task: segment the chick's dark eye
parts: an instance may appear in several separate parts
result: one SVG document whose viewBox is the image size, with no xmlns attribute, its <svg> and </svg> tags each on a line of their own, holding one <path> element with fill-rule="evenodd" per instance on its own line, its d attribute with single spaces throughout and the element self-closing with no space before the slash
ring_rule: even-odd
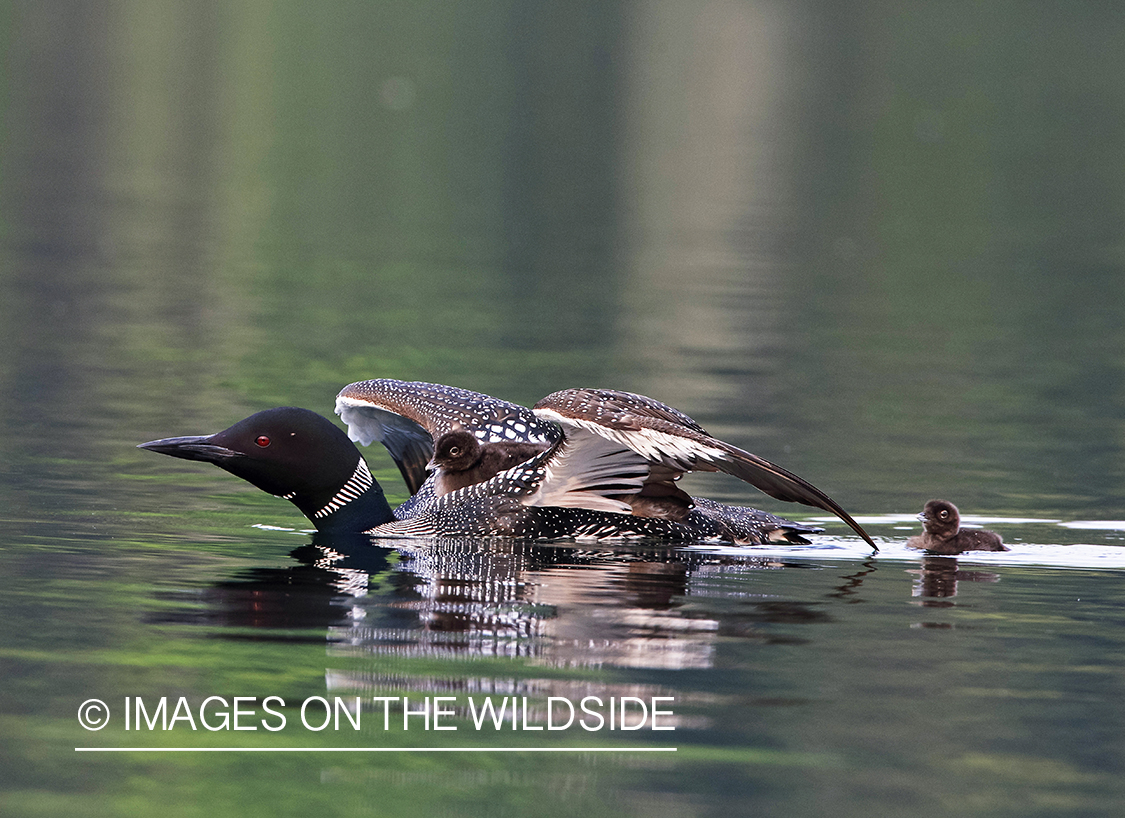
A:
<svg viewBox="0 0 1125 818">
<path fill-rule="evenodd" d="M 460 447 L 454 446 L 449 449 L 450 456 L 456 456 L 460 454 Z"/>
<path fill-rule="evenodd" d="M 271 444 L 271 439 L 265 435 L 259 435 L 255 440 L 256 445 L 263 448 L 267 447 Z"/>
</svg>

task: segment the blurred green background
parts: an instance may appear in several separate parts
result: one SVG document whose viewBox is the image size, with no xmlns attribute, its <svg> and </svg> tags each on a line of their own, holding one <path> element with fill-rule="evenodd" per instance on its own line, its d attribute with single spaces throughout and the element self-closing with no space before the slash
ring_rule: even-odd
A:
<svg viewBox="0 0 1125 818">
<path fill-rule="evenodd" d="M 293 403 L 329 413 L 335 391 L 350 380 L 383 376 L 449 382 L 527 403 L 566 385 L 612 386 L 650 394 L 693 414 L 711 430 L 811 477 L 856 511 L 908 511 L 943 490 L 984 511 L 1122 515 L 1123 209 L 1125 205 L 1125 15 L 1111 3 L 753 3 L 107 3 L 14 4 L 3 14 L 2 268 L 4 461 L 73 456 L 87 475 L 124 443 L 168 433 L 219 429 L 251 409 Z"/>
</svg>

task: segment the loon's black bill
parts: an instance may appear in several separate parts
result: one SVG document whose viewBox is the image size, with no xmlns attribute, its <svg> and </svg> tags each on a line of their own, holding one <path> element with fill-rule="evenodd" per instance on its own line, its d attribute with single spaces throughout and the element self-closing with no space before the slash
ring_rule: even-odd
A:
<svg viewBox="0 0 1125 818">
<path fill-rule="evenodd" d="M 243 453 L 210 443 L 211 436 L 185 436 L 156 440 L 140 444 L 138 448 L 149 450 L 174 457 L 212 463 L 216 463 L 224 459 L 244 456 Z"/>
</svg>

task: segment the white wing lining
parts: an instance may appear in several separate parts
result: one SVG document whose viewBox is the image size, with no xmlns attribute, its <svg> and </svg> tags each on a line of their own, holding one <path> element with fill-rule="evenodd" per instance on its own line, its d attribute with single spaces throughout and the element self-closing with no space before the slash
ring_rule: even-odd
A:
<svg viewBox="0 0 1125 818">
<path fill-rule="evenodd" d="M 593 421 L 565 417 L 550 409 L 536 409 L 535 413 L 542 418 L 556 421 L 566 429 L 568 438 L 580 436 L 578 432 L 612 441 L 630 450 L 645 462 L 660 463 L 685 472 L 700 468 L 699 461 L 710 463 L 727 459 L 729 455 L 723 450 L 686 437 L 643 427 L 635 430 L 621 430 L 608 427 Z"/>
<path fill-rule="evenodd" d="M 548 418 L 563 425 L 565 439 L 554 456 L 545 465 L 545 475 L 536 491 L 523 500 L 524 505 L 584 508 L 630 515 L 633 507 L 615 497 L 639 493 L 650 474 L 651 464 L 646 458 L 629 447 L 603 434 L 591 433 L 587 424 L 550 413 Z"/>
</svg>

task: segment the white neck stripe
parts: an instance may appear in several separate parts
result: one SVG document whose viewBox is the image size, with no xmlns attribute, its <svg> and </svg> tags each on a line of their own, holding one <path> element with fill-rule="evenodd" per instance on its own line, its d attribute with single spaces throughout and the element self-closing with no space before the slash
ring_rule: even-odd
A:
<svg viewBox="0 0 1125 818">
<path fill-rule="evenodd" d="M 320 519 L 339 510 L 363 494 L 372 487 L 374 480 L 364 460 L 361 458 L 353 474 L 325 506 L 313 514 L 313 519 Z"/>
</svg>

